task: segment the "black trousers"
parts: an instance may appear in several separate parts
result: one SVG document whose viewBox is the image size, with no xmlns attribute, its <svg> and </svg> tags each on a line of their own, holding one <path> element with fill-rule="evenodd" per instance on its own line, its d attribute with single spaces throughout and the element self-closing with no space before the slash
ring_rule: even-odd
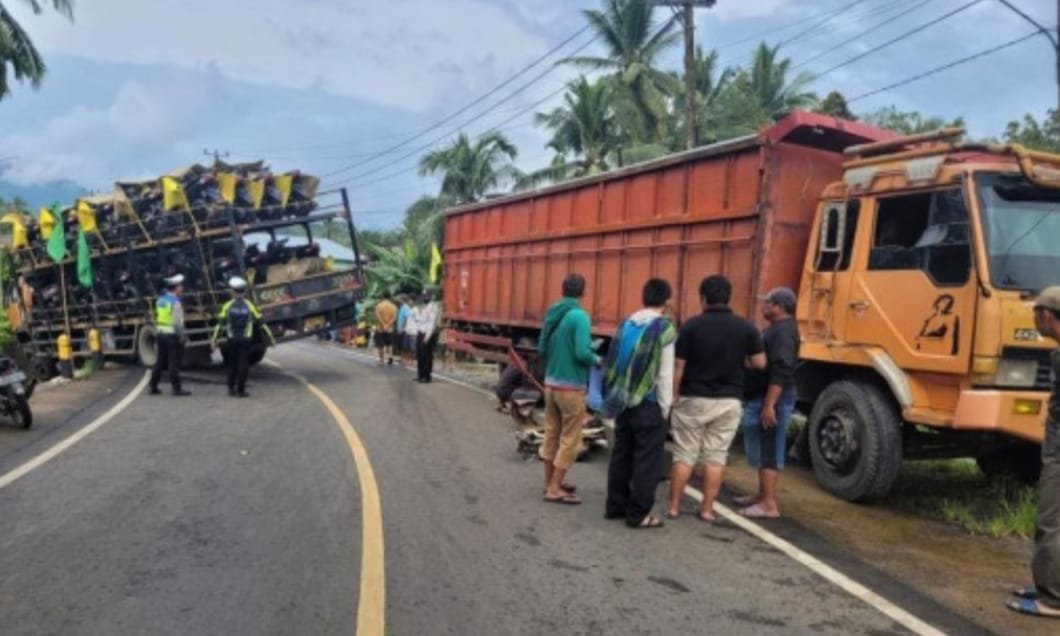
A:
<svg viewBox="0 0 1060 636">
<path fill-rule="evenodd" d="M 169 380 L 174 391 L 181 390 L 180 368 L 182 363 L 183 347 L 180 337 L 174 334 L 159 334 L 157 338 L 157 358 L 150 379 L 150 386 L 151 390 L 157 390 L 163 370 L 168 370 Z"/>
<path fill-rule="evenodd" d="M 417 334 L 416 345 L 418 376 L 419 380 L 430 380 L 433 372 L 434 350 L 437 344 L 438 335 L 435 333 L 429 338 L 424 338 L 424 334 Z"/>
<path fill-rule="evenodd" d="M 229 392 L 245 393 L 245 390 L 249 368 L 249 356 L 252 343 L 248 339 L 232 339 L 228 340 L 228 358 L 227 381 Z"/>
<path fill-rule="evenodd" d="M 606 507 L 605 512 L 609 517 L 625 516 L 628 524 L 639 524 L 652 511 L 657 486 L 663 473 L 665 456 L 664 447 L 668 427 L 657 403 L 645 401 L 638 406 L 623 412 L 616 420 L 614 445 L 609 463 Z"/>
</svg>

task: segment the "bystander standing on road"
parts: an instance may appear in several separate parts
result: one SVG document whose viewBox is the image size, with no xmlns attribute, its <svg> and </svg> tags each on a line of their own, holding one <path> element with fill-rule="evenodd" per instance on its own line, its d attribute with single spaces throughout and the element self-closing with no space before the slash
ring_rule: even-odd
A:
<svg viewBox="0 0 1060 636">
<path fill-rule="evenodd" d="M 412 311 L 410 315 L 410 321 L 413 325 L 416 338 L 417 376 L 416 381 L 423 383 L 428 383 L 432 382 L 434 350 L 437 345 L 438 335 L 438 324 L 440 317 L 440 311 L 438 305 L 434 300 L 432 292 L 424 292 L 420 297 L 420 302 Z"/>
<path fill-rule="evenodd" d="M 405 330 L 404 334 L 407 363 L 408 367 L 417 364 L 416 348 L 417 330 L 417 325 L 413 315 L 416 308 L 414 302 L 411 298 L 407 297 L 405 303 L 409 310 L 407 319 L 405 323 Z"/>
<path fill-rule="evenodd" d="M 378 351 L 380 365 L 381 363 L 393 364 L 394 331 L 398 316 L 398 309 L 391 299 L 391 294 L 384 291 L 382 299 L 375 305 L 374 314 L 376 322 L 375 344 Z"/>
<path fill-rule="evenodd" d="M 402 295 L 397 298 L 398 308 L 397 320 L 395 325 L 394 348 L 395 353 L 399 356 L 400 363 L 404 366 L 409 349 L 406 331 L 409 316 L 411 312 L 411 306 L 407 297 Z"/>
<path fill-rule="evenodd" d="M 1034 586 L 1015 591 L 1016 598 L 1005 603 L 1008 608 L 1021 613 L 1050 618 L 1060 618 L 1060 347 L 1052 351 L 1051 360 L 1053 388 L 1048 407 L 1048 416 L 1042 450 L 1042 467 L 1039 480 L 1039 496 L 1032 567 Z M 1034 309 L 1035 325 L 1041 335 L 1060 344 L 1060 286 L 1054 286 L 1043 291 L 1035 302 Z"/>
<path fill-rule="evenodd" d="M 663 471 L 667 425 L 673 394 L 674 344 L 678 334 L 664 311 L 673 293 L 668 281 L 652 278 L 642 289 L 643 308 L 629 316 L 620 326 L 611 343 L 604 369 L 604 389 L 603 416 L 616 419 L 614 446 L 609 464 L 605 516 L 610 519 L 625 519 L 627 525 L 634 528 L 662 528 L 663 522 L 652 513 L 655 501 L 655 491 Z"/>
<path fill-rule="evenodd" d="M 590 367 L 600 364 L 600 358 L 592 351 L 590 318 L 579 304 L 585 290 L 585 280 L 580 274 L 569 274 L 562 283 L 562 298 L 548 309 L 538 344 L 538 351 L 545 359 L 545 435 L 539 452 L 545 466 L 545 502 L 578 505 L 582 500 L 574 494 L 574 487 L 564 482 L 564 478 L 581 450 L 581 437 L 586 406 L 586 393 Z"/>
<path fill-rule="evenodd" d="M 756 518 L 774 518 L 780 516 L 777 498 L 777 484 L 780 470 L 784 467 L 786 451 L 787 434 L 797 397 L 794 376 L 800 341 L 797 324 L 794 318 L 797 301 L 796 294 L 789 288 L 781 287 L 773 290 L 763 297 L 762 315 L 769 324 L 763 335 L 767 364 L 766 371 L 750 371 L 746 379 L 745 401 L 742 426 L 745 452 L 750 465 L 759 471 L 759 490 L 755 496 L 737 499 L 737 503 L 745 506 L 740 512 L 746 516 Z"/>
<path fill-rule="evenodd" d="M 672 431 L 675 444 L 668 517 L 679 517 L 681 498 L 696 465 L 703 464 L 705 473 L 702 503 L 698 515 L 700 520 L 712 522 L 714 518 L 713 505 L 722 484 L 729 448 L 741 421 L 745 368 L 764 369 L 766 365 L 761 336 L 755 326 L 744 318 L 734 314 L 729 306 L 732 289 L 730 281 L 723 276 L 715 275 L 702 280 L 699 291 L 705 312 L 683 324 L 679 334 L 676 347 L 675 377 L 678 393 L 672 412 Z"/>
</svg>

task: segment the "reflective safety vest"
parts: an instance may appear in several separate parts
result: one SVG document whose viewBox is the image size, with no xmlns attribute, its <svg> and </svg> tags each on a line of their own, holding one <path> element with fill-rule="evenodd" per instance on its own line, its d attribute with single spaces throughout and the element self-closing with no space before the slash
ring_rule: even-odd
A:
<svg viewBox="0 0 1060 636">
<path fill-rule="evenodd" d="M 177 327 L 181 325 L 176 325 L 177 314 L 180 314 L 180 301 L 177 296 L 167 291 L 157 299 L 155 307 L 155 322 L 158 334 L 173 334 L 177 333 Z"/>
<path fill-rule="evenodd" d="M 262 315 L 251 301 L 243 297 L 235 297 L 223 305 L 218 316 L 218 323 L 215 328 L 213 338 L 217 339 L 223 326 L 229 340 L 250 340 L 253 335 L 254 324 L 261 321 Z M 262 325 L 265 332 L 271 340 L 272 336 L 267 326 Z"/>
</svg>

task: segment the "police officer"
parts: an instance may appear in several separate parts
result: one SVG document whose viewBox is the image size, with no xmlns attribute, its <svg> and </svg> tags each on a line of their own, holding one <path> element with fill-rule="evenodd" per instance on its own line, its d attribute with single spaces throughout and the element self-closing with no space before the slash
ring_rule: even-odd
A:
<svg viewBox="0 0 1060 636">
<path fill-rule="evenodd" d="M 158 384 L 164 369 L 168 369 L 169 378 L 174 396 L 187 396 L 191 394 L 181 388 L 180 370 L 184 345 L 184 313 L 180 297 L 183 292 L 184 275 L 177 274 L 165 279 L 166 290 L 155 302 L 155 321 L 157 337 L 157 356 L 150 380 L 150 394 L 157 395 L 161 393 Z"/>
<path fill-rule="evenodd" d="M 262 323 L 262 315 L 253 303 L 246 297 L 247 281 L 237 276 L 229 279 L 229 286 L 234 296 L 222 306 L 212 338 L 212 344 L 215 348 L 223 327 L 225 331 L 228 351 L 228 390 L 230 396 L 244 398 L 249 397 L 245 390 L 248 373 L 250 349 L 252 345 L 255 325 L 260 325 L 270 342 L 275 342 L 267 326 Z"/>
</svg>

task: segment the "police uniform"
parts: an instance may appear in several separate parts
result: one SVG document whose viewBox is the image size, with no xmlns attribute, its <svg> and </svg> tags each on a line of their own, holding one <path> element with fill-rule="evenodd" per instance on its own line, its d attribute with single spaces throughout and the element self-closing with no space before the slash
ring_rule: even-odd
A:
<svg viewBox="0 0 1060 636">
<path fill-rule="evenodd" d="M 150 394 L 157 394 L 161 392 L 158 387 L 163 370 L 168 370 L 173 396 L 185 396 L 191 394 L 181 388 L 180 368 L 182 363 L 184 329 L 184 319 L 183 306 L 179 297 L 175 292 L 184 281 L 184 276 L 179 274 L 165 279 L 167 289 L 155 302 L 155 322 L 157 338 L 157 356 L 150 380 Z"/>
<path fill-rule="evenodd" d="M 262 315 L 256 306 L 244 296 L 247 285 L 246 281 L 238 277 L 233 277 L 229 282 L 229 286 L 233 289 L 234 297 L 225 303 L 221 308 L 213 335 L 213 342 L 216 342 L 223 328 L 227 339 L 228 363 L 227 381 L 230 396 L 247 397 L 245 388 L 249 367 L 249 356 L 252 345 L 255 325 L 260 325 L 271 342 L 272 335 L 267 326 L 262 323 Z"/>
</svg>

